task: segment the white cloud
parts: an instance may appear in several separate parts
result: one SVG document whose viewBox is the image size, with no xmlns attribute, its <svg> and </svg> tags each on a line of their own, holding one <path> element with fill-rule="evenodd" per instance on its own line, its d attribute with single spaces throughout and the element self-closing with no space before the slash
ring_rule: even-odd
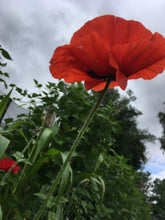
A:
<svg viewBox="0 0 165 220">
<path fill-rule="evenodd" d="M 153 180 L 157 178 L 161 179 L 165 179 L 165 155 L 159 153 L 161 152 L 157 151 L 156 151 L 158 149 L 154 149 L 156 150 L 151 153 L 153 153 L 153 154 L 149 161 L 146 165 L 144 171 L 148 171 L 152 174 L 152 178 Z"/>
<path fill-rule="evenodd" d="M 165 168 L 163 171 L 157 172 L 157 173 L 152 175 L 152 180 L 158 179 L 157 178 L 162 180 L 165 179 Z"/>
</svg>

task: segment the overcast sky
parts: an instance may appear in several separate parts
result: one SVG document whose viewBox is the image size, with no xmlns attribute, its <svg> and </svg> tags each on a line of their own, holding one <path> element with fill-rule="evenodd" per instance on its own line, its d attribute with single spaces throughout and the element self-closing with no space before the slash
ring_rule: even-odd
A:
<svg viewBox="0 0 165 220">
<path fill-rule="evenodd" d="M 19 87 L 28 89 L 34 91 L 33 77 L 43 83 L 54 80 L 49 72 L 49 61 L 55 48 L 61 45 L 68 44 L 73 33 L 83 25 L 87 21 L 95 17 L 105 14 L 112 14 L 127 19 L 131 19 L 140 21 L 149 29 L 153 32 L 158 32 L 165 36 L 165 0 L 78 0 L 10 0 L 0 0 L 0 43 L 4 48 L 8 50 L 13 59 L 8 65 L 8 71 L 10 74 L 12 83 L 16 83 Z M 164 110 L 163 103 L 165 100 L 165 71 L 152 80 L 146 81 L 142 79 L 129 81 L 127 88 L 133 90 L 135 96 L 137 97 L 136 106 L 144 114 L 139 119 L 139 127 L 147 129 L 158 137 L 163 133 L 157 117 L 157 113 Z M 154 177 L 165 178 L 165 155 L 163 155 L 158 141 L 154 144 L 148 144 L 147 147 L 149 162 L 146 166 L 146 170 L 150 171 Z"/>
</svg>

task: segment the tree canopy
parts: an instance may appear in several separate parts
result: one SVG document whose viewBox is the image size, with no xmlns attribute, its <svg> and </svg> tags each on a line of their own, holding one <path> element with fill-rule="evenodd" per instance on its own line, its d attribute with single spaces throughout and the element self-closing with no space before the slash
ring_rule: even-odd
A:
<svg viewBox="0 0 165 220">
<path fill-rule="evenodd" d="M 163 130 L 162 135 L 163 136 L 159 139 L 161 144 L 161 149 L 165 151 L 165 112 L 159 112 L 158 116 L 159 118 L 159 120 Z"/>
<path fill-rule="evenodd" d="M 150 196 L 150 201 L 152 204 L 153 215 L 159 220 L 161 220 L 165 219 L 165 208 L 164 210 L 165 204 L 165 179 L 161 180 L 159 179 L 155 179 L 153 184 L 153 188 L 151 198 Z"/>
<path fill-rule="evenodd" d="M 115 151 L 120 155 L 124 155 L 128 159 L 128 163 L 133 166 L 136 170 L 141 168 L 147 161 L 146 154 L 146 142 L 153 142 L 155 139 L 154 135 L 151 135 L 148 131 L 143 129 L 143 130 L 138 128 L 137 119 L 142 113 L 138 109 L 133 106 L 133 102 L 137 99 L 136 98 L 131 90 L 128 90 L 127 95 L 121 96 L 118 90 L 116 89 L 112 89 L 107 92 L 107 93 L 103 103 L 105 105 L 110 104 L 114 109 L 115 107 L 116 111 L 114 114 L 115 119 L 117 120 L 120 126 L 120 130 L 114 137 L 115 141 L 112 146 Z M 95 94 L 98 96 L 98 94 L 94 93 Z"/>
</svg>

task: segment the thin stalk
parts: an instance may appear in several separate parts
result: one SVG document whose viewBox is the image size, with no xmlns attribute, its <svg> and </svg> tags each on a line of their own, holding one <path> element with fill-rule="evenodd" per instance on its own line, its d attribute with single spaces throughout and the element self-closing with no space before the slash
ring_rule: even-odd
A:
<svg viewBox="0 0 165 220">
<path fill-rule="evenodd" d="M 35 150 L 39 139 L 43 131 L 44 126 L 45 122 L 45 119 L 42 123 L 42 125 L 38 135 L 32 148 L 30 152 L 27 160 L 29 161 L 27 162 L 34 163 L 32 156 L 33 158 L 33 154 Z M 29 166 L 29 164 L 25 164 L 25 165 L 20 176 L 19 175 L 19 180 L 18 184 L 14 187 L 13 192 L 14 193 L 15 193 L 17 188 L 20 183 L 24 184 L 20 181 L 23 181 L 25 174 L 26 171 Z M 32 143 L 33 142 L 33 138 L 32 138 L 27 145 L 23 151 L 22 154 L 27 150 Z"/>
<path fill-rule="evenodd" d="M 40 207 L 40 208 L 34 217 L 34 219 L 32 220 L 39 220 L 42 215 L 43 217 L 43 213 L 45 210 L 47 202 L 52 194 L 53 194 L 56 189 L 56 188 L 59 183 L 63 173 L 71 158 L 73 154 L 73 153 L 79 144 L 81 139 L 83 136 L 89 124 L 93 118 L 96 112 L 96 111 L 100 104 L 105 94 L 108 89 L 111 82 L 111 79 L 108 79 L 106 85 L 104 89 L 100 95 L 95 105 L 94 105 L 87 118 L 83 125 L 79 131 L 77 136 L 74 142 L 66 159 L 64 163 L 56 177 L 52 183 L 52 184 L 47 195 L 46 199 L 45 199 Z"/>
<path fill-rule="evenodd" d="M 41 127 L 36 139 L 34 144 L 29 155 L 28 160 L 29 162 L 33 163 L 34 162 L 33 159 L 33 154 L 36 149 L 36 147 L 38 143 L 38 141 L 43 131 L 45 123 L 45 120 L 43 120 Z"/>
<path fill-rule="evenodd" d="M 23 169 L 21 174 L 20 175 L 18 180 L 19 180 L 15 187 L 14 188 L 12 192 L 14 194 L 18 186 L 18 185 L 20 182 L 22 178 L 24 173 L 24 169 L 27 165 L 26 163 Z M 33 140 L 34 139 L 31 139 L 23 150 L 21 154 L 21 155 L 25 153 L 25 152 L 30 146 Z"/>
</svg>

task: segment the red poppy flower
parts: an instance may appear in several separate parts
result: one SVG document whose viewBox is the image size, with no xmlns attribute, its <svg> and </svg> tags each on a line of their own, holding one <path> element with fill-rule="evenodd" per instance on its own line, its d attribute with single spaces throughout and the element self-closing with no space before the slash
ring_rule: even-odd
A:
<svg viewBox="0 0 165 220">
<path fill-rule="evenodd" d="M 110 15 L 105 15 L 96 18 L 88 22 L 76 32 L 74 34 L 69 45 L 60 46 L 56 49 L 50 62 L 50 71 L 54 78 L 61 79 L 63 78 L 67 83 L 85 81 L 85 85 L 86 89 L 92 89 L 97 91 L 102 90 L 105 86 L 107 80 L 109 77 L 112 81 L 109 88 L 119 86 L 124 90 L 126 87 L 128 79 L 136 79 L 140 78 L 147 79 L 151 79 L 155 77 L 165 69 L 165 38 L 158 33 L 154 34 L 143 26 L 141 23 L 131 20 L 127 20 Z"/>
<path fill-rule="evenodd" d="M 8 158 L 4 158 L 0 160 L 0 169 L 6 171 L 7 171 L 14 165 L 15 161 Z M 22 168 L 19 166 L 18 167 L 16 163 L 15 165 L 10 172 L 14 173 L 18 173 L 18 170 Z"/>
</svg>

